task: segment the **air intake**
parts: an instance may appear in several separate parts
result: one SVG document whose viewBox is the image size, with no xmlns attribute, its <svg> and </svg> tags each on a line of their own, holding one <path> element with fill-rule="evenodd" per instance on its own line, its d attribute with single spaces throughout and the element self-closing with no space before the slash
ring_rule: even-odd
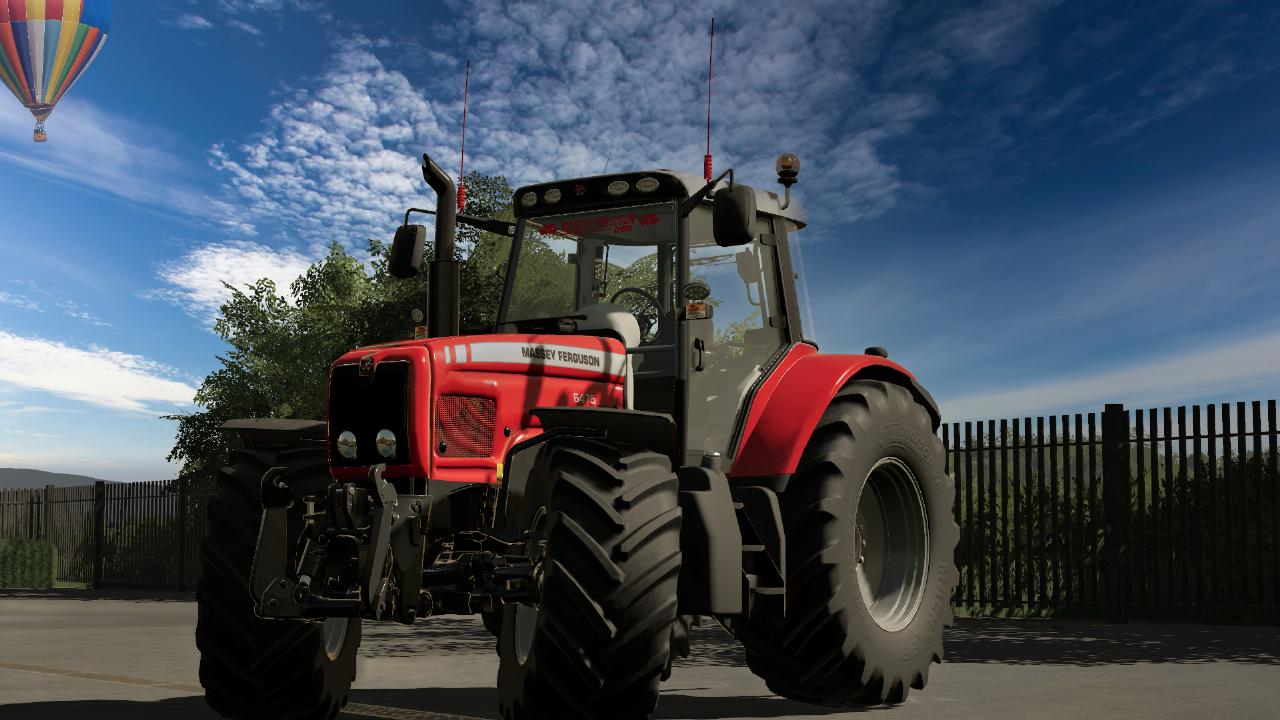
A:
<svg viewBox="0 0 1280 720">
<path fill-rule="evenodd" d="M 444 457 L 479 458 L 492 456 L 494 428 L 496 412 L 494 400 L 486 397 L 457 395 L 443 395 L 436 400 L 435 437 L 437 455 Z"/>
</svg>

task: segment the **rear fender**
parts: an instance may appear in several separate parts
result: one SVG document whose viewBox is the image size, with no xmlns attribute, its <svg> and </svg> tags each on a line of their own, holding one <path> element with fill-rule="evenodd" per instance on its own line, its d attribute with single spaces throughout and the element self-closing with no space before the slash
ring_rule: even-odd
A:
<svg viewBox="0 0 1280 720">
<path fill-rule="evenodd" d="M 831 399 L 850 381 L 861 379 L 879 380 L 903 386 L 911 391 L 916 400 L 929 411 L 935 431 L 940 421 L 939 411 L 932 398 L 905 368 L 885 358 L 872 355 L 838 355 L 818 354 L 810 346 L 798 345 L 780 363 L 752 400 L 730 471 L 731 477 L 754 477 L 788 475 L 794 473 L 804 448 Z"/>
</svg>

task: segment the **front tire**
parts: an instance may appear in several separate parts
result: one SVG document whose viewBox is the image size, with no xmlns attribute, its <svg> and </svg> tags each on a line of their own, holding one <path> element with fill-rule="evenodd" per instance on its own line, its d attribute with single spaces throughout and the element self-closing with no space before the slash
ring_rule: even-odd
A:
<svg viewBox="0 0 1280 720">
<path fill-rule="evenodd" d="M 197 589 L 198 616 L 196 638 L 201 657 L 199 672 L 209 706 L 224 717 L 240 720 L 332 720 L 346 703 L 356 670 L 356 657 L 361 638 L 360 619 L 328 619 L 324 623 L 257 618 L 248 582 L 262 511 L 259 496 L 259 481 L 266 470 L 276 465 L 287 468 L 282 480 L 292 488 L 298 500 L 288 512 L 290 541 L 298 538 L 303 526 L 302 495 L 320 493 L 330 482 L 325 450 L 307 448 L 270 452 L 234 451 L 229 466 L 223 468 L 207 508 L 208 526 L 201 548 L 201 574 Z"/>
<path fill-rule="evenodd" d="M 904 387 L 876 381 L 853 381 L 838 393 L 822 416 L 780 498 L 787 543 L 786 617 L 760 616 L 735 621 L 734 628 L 744 644 L 749 667 L 775 693 L 791 699 L 823 705 L 852 706 L 903 702 L 911 688 L 924 688 L 932 662 L 942 662 L 942 629 L 952 623 L 950 596 L 958 579 L 953 556 L 960 532 L 951 512 L 956 488 L 944 469 L 943 449 L 927 413 Z"/>
<path fill-rule="evenodd" d="M 537 607 L 522 604 L 505 606 L 499 634 L 500 667 L 498 681 L 501 714 L 504 720 L 631 720 L 650 717 L 657 703 L 659 680 L 669 660 L 673 624 L 677 618 L 676 592 L 681 560 L 678 482 L 667 457 L 639 448 L 580 438 L 552 440 L 539 451 L 534 481 L 552 483 L 544 512 L 532 511 L 525 527 L 546 529 L 545 551 L 536 548 L 531 556 L 541 560 L 541 600 Z"/>
</svg>

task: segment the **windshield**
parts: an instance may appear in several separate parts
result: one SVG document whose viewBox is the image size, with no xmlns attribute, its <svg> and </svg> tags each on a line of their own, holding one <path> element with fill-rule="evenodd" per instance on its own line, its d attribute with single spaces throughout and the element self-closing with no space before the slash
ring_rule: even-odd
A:
<svg viewBox="0 0 1280 720">
<path fill-rule="evenodd" d="M 511 289 L 502 323 L 566 316 L 587 305 L 602 303 L 619 303 L 637 317 L 645 343 L 657 341 L 661 316 L 670 312 L 672 292 L 671 261 L 676 241 L 676 212 L 672 202 L 527 219 L 511 269 Z"/>
</svg>

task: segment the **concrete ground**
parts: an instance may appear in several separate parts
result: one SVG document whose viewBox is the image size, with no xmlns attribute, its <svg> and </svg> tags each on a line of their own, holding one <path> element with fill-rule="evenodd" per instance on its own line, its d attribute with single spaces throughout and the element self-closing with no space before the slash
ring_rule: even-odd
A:
<svg viewBox="0 0 1280 720">
<path fill-rule="evenodd" d="M 933 668 L 928 688 L 897 707 L 866 710 L 892 720 L 1049 719 L 1274 720 L 1280 717 L 1280 640 L 1278 628 L 1140 624 L 1121 625 L 1049 621 L 961 620 L 947 635 L 945 664 Z M 66 720 L 215 718 L 200 696 L 193 633 L 197 609 L 189 596 L 165 597 L 71 591 L 35 592 L 0 592 L 0 719 Z M 435 720 L 496 717 L 494 644 L 479 622 L 468 618 L 435 618 L 412 627 L 366 626 L 356 690 L 343 719 L 372 717 Z M 664 684 L 659 719 L 755 718 L 852 718 L 860 713 L 818 708 L 779 699 L 745 668 L 738 645 L 718 627 L 695 629 L 693 657 L 679 663 L 672 680 Z"/>
</svg>

